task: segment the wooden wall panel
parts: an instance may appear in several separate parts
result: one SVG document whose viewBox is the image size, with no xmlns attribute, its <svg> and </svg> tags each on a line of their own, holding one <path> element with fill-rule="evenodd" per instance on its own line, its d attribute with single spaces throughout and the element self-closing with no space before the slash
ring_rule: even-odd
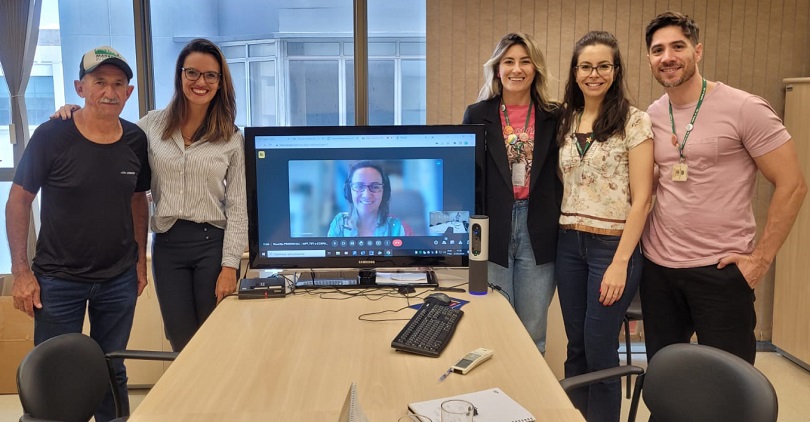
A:
<svg viewBox="0 0 810 422">
<path fill-rule="evenodd" d="M 643 30 L 654 15 L 667 10 L 677 10 L 694 17 L 700 26 L 704 55 L 700 65 L 703 76 L 764 97 L 781 117 L 784 112 L 784 77 L 810 77 L 810 0 L 463 0 L 427 0 L 427 124 L 459 123 L 467 105 L 475 102 L 483 80 L 482 65 L 489 57 L 500 38 L 508 32 L 522 31 L 534 35 L 544 52 L 548 67 L 551 96 L 560 99 L 567 80 L 569 62 L 574 43 L 589 30 L 601 29 L 614 33 L 619 41 L 625 61 L 629 94 L 635 105 L 644 109 L 664 92 L 650 73 Z M 772 270 L 757 290 L 758 336 L 768 340 L 771 336 L 773 275 Z M 771 184 L 760 178 L 756 189 L 754 211 L 761 226 L 764 221 L 772 192 Z"/>
<path fill-rule="evenodd" d="M 570 44 L 563 47 L 561 36 L 564 25 L 568 25 L 567 21 L 563 20 L 563 4 L 568 0 L 550 0 L 548 5 L 547 14 L 548 39 L 545 42 L 547 46 L 544 52 L 547 66 L 549 70 L 550 80 L 550 91 L 552 96 L 556 96 L 564 90 L 564 86 L 560 82 L 561 69 L 566 66 L 570 58 L 565 60 L 560 60 L 559 58 L 570 54 L 572 47 Z"/>
</svg>

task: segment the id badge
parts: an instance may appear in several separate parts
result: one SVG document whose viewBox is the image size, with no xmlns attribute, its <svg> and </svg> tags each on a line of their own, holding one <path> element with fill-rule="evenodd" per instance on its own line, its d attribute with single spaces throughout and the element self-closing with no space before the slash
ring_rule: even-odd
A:
<svg viewBox="0 0 810 422">
<path fill-rule="evenodd" d="M 526 166 L 524 162 L 517 162 L 512 165 L 512 182 L 513 186 L 518 187 L 522 187 L 525 185 L 526 171 Z"/>
<path fill-rule="evenodd" d="M 678 182 L 682 182 L 687 181 L 688 177 L 688 168 L 686 163 L 680 162 L 682 163 L 675 164 L 672 169 L 672 180 Z"/>
</svg>

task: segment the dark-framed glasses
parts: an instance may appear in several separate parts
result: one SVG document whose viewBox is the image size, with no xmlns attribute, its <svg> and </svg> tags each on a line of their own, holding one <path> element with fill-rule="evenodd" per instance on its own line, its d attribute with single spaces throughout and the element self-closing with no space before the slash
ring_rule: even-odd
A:
<svg viewBox="0 0 810 422">
<path fill-rule="evenodd" d="M 358 183 L 350 183 L 351 190 L 357 193 L 361 193 L 367 189 L 372 193 L 380 193 L 383 189 L 383 183 L 372 183 L 367 185 L 362 183 L 356 182 Z"/>
<path fill-rule="evenodd" d="M 218 82 L 221 74 L 216 72 L 211 71 L 205 72 L 200 72 L 199 70 L 192 68 L 181 68 L 184 73 L 186 78 L 190 81 L 197 81 L 201 76 L 204 78 L 205 82 L 213 84 Z"/>
<path fill-rule="evenodd" d="M 574 66 L 574 70 L 576 68 L 580 76 L 590 76 L 594 69 L 599 75 L 603 76 L 611 74 L 613 70 L 616 66 L 612 64 L 607 63 L 603 63 L 595 66 L 588 64 L 583 64 L 578 66 Z"/>
</svg>

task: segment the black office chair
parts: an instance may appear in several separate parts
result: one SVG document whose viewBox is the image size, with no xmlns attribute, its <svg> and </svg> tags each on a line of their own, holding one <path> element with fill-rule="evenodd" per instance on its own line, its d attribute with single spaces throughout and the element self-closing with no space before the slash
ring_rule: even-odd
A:
<svg viewBox="0 0 810 422">
<path fill-rule="evenodd" d="M 113 352 L 105 356 L 98 344 L 91 338 L 79 333 L 69 333 L 52 338 L 36 346 L 22 361 L 17 372 L 17 382 L 20 400 L 25 414 L 20 418 L 20 422 L 30 422 L 47 420 L 70 421 L 88 421 L 98 407 L 107 391 L 113 386 L 112 390 L 118 418 L 128 416 L 128 410 L 123 408 L 112 364 L 112 360 L 129 358 L 170 361 L 176 358 L 177 352 L 125 351 Z"/>
<path fill-rule="evenodd" d="M 630 335 L 630 321 L 641 321 L 643 318 L 640 296 L 639 292 L 637 291 L 631 303 L 625 313 L 623 320 L 625 339 L 625 345 L 626 361 L 627 365 L 632 365 L 632 357 Z M 626 398 L 631 398 L 631 375 L 626 376 Z"/>
<path fill-rule="evenodd" d="M 693 344 L 673 344 L 662 349 L 650 360 L 646 373 L 638 374 L 628 418 L 629 422 L 635 421 L 639 400 L 643 390 L 644 402 L 657 422 L 776 422 L 778 414 L 778 402 L 775 390 L 766 377 L 749 363 L 732 354 L 712 347 Z M 561 380 L 561 384 L 566 391 L 605 380 L 620 378 L 629 374 L 637 374 L 641 368 L 634 366 L 621 366 Z"/>
</svg>

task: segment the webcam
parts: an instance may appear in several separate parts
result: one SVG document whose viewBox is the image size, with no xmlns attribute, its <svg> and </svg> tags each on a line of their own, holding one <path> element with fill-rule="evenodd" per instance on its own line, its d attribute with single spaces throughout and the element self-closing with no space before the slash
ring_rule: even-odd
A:
<svg viewBox="0 0 810 422">
<path fill-rule="evenodd" d="M 474 223 L 471 228 L 472 232 L 471 243 L 470 247 L 471 249 L 471 253 L 475 256 L 480 255 L 482 250 L 481 247 L 481 238 L 482 228 L 480 224 Z"/>
<path fill-rule="evenodd" d="M 489 239 L 489 221 L 488 216 L 482 215 L 472 215 L 470 219 L 469 244 L 469 292 L 474 295 L 486 294 L 488 285 L 489 285 L 487 276 L 488 272 L 487 267 Z"/>
</svg>

